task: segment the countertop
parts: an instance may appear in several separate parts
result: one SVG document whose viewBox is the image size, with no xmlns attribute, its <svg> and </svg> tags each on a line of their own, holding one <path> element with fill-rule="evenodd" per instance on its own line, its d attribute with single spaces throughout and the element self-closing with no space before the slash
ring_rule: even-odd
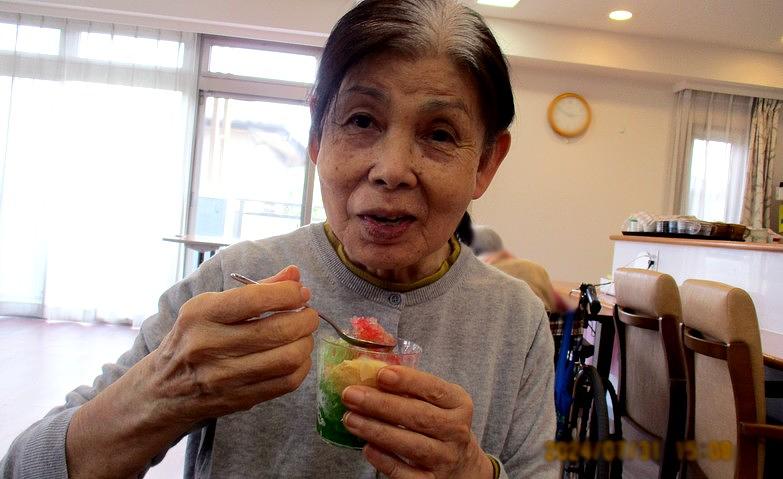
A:
<svg viewBox="0 0 783 479">
<path fill-rule="evenodd" d="M 760 243 L 718 240 L 692 239 L 649 236 L 634 236 L 618 234 L 608 237 L 613 241 L 622 241 L 635 242 L 654 243 L 676 245 L 695 246 L 760 251 L 778 253 L 783 253 L 783 246 L 779 243 Z"/>
</svg>

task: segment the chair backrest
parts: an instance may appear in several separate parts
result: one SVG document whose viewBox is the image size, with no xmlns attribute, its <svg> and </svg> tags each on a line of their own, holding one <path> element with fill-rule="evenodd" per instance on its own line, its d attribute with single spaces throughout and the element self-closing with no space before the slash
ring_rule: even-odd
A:
<svg viewBox="0 0 783 479">
<path fill-rule="evenodd" d="M 681 288 L 683 315 L 683 342 L 688 372 L 689 405 L 688 436 L 697 444 L 711 446 L 727 441 L 732 442 L 734 455 L 727 461 L 710 460 L 699 454 L 698 466 L 709 478 L 761 477 L 764 453 L 763 446 L 752 440 L 744 439 L 739 432 L 739 421 L 765 422 L 765 412 L 763 360 L 757 319 L 754 304 L 747 291 L 721 283 L 702 280 L 686 280 Z"/>
<path fill-rule="evenodd" d="M 526 282 L 537 296 L 542 300 L 547 311 L 552 311 L 554 306 L 554 290 L 549 276 L 545 268 L 537 263 L 528 260 L 517 258 L 510 258 L 501 260 L 491 265 L 511 276 Z"/>
<path fill-rule="evenodd" d="M 686 402 L 684 366 L 679 339 L 679 328 L 681 313 L 679 290 L 675 281 L 670 275 L 642 269 L 622 268 L 614 272 L 616 299 L 615 317 L 621 356 L 620 399 L 622 413 L 638 427 L 663 440 L 665 465 L 667 475 L 677 469 L 676 444 L 684 438 Z"/>
</svg>

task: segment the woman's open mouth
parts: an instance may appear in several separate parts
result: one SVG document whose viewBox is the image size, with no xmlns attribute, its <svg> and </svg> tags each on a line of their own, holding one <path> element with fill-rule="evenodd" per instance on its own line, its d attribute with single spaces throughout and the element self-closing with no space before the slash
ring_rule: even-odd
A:
<svg viewBox="0 0 783 479">
<path fill-rule="evenodd" d="M 389 241 L 394 240 L 403 235 L 416 220 L 414 216 L 406 214 L 364 214 L 359 215 L 366 233 L 375 240 L 382 241 Z"/>
</svg>

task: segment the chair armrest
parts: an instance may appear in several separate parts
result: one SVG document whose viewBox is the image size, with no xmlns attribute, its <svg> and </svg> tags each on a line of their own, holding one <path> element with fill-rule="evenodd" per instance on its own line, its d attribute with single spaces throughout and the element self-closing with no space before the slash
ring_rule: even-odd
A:
<svg viewBox="0 0 783 479">
<path fill-rule="evenodd" d="M 742 435 L 753 437 L 766 438 L 779 440 L 783 440 L 783 426 L 755 423 L 740 422 L 740 430 Z"/>
</svg>

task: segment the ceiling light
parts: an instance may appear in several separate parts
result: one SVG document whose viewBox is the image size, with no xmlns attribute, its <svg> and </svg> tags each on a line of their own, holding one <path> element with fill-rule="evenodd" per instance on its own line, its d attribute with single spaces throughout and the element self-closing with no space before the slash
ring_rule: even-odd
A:
<svg viewBox="0 0 783 479">
<path fill-rule="evenodd" d="M 493 6 L 511 8 L 515 7 L 519 2 L 521 0 L 477 0 L 478 5 L 479 4 Z"/>
<path fill-rule="evenodd" d="M 630 19 L 633 15 L 630 11 L 622 10 L 615 10 L 610 13 L 609 16 L 610 19 L 618 21 L 624 21 Z"/>
</svg>

